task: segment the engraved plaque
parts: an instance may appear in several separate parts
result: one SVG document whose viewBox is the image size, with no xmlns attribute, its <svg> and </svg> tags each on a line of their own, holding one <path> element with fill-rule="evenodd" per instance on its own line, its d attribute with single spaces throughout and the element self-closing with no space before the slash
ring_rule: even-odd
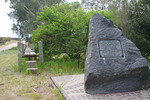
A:
<svg viewBox="0 0 150 100">
<path fill-rule="evenodd" d="M 100 52 L 99 50 L 100 54 L 100 57 L 105 57 L 109 58 L 110 56 L 110 58 L 115 57 L 123 57 L 123 53 L 121 43 L 119 40 L 99 40 L 99 46 Z"/>
</svg>

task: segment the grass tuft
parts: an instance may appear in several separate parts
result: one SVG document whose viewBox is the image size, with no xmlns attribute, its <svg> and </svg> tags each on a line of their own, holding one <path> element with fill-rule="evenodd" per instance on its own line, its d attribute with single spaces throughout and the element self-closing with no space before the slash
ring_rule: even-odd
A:
<svg viewBox="0 0 150 100">
<path fill-rule="evenodd" d="M 52 88 L 50 89 L 54 96 L 58 98 L 58 100 L 65 100 L 64 96 L 62 95 L 60 91 L 61 87 L 56 88 L 58 89 L 54 89 Z"/>
<path fill-rule="evenodd" d="M 47 71 L 50 73 L 54 74 L 55 76 L 66 75 L 81 74 L 84 72 L 84 64 L 80 63 L 80 65 L 78 69 L 78 64 L 77 60 L 71 61 L 70 60 L 68 61 L 62 60 L 64 61 L 56 60 L 51 60 L 53 61 L 46 62 L 43 64 L 39 64 L 37 65 L 38 69 L 40 72 Z"/>
</svg>

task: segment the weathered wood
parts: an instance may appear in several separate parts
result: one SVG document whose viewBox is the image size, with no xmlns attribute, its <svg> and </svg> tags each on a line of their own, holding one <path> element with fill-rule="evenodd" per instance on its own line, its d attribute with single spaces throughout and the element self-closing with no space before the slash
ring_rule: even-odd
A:
<svg viewBox="0 0 150 100">
<path fill-rule="evenodd" d="M 32 56 L 31 57 L 37 56 L 38 55 L 34 52 L 27 46 L 24 53 L 24 56 L 28 57 Z"/>
<path fill-rule="evenodd" d="M 21 67 L 22 59 L 22 45 L 20 41 L 17 43 L 18 49 L 18 70 L 21 71 Z"/>
<path fill-rule="evenodd" d="M 44 62 L 43 53 L 43 45 L 41 41 L 39 41 L 39 54 L 40 62 L 43 63 Z"/>
<path fill-rule="evenodd" d="M 27 68 L 28 73 L 30 70 L 32 73 L 33 74 L 37 74 L 37 72 L 38 68 Z"/>
<path fill-rule="evenodd" d="M 37 61 L 26 61 L 26 66 L 29 66 L 31 68 L 35 68 L 35 66 L 37 63 Z"/>
</svg>

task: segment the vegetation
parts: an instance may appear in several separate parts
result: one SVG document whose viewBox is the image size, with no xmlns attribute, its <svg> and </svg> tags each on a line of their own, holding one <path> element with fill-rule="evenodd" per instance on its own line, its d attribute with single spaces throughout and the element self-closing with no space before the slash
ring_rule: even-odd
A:
<svg viewBox="0 0 150 100">
<path fill-rule="evenodd" d="M 89 10 L 92 9 L 96 10 L 100 9 L 104 10 L 109 8 L 108 7 L 111 3 L 112 1 L 116 1 L 114 0 L 81 0 L 82 2 L 82 6 L 87 9 Z"/>
<path fill-rule="evenodd" d="M 46 58 L 50 60 L 53 55 L 55 55 L 63 53 L 67 53 L 71 59 L 76 58 L 80 59 L 82 54 L 83 56 L 86 50 L 88 37 L 88 29 L 89 21 L 91 17 L 95 12 L 99 13 L 103 15 L 107 18 L 112 20 L 123 32 L 127 37 L 133 41 L 142 52 L 143 55 L 148 57 L 150 55 L 149 37 L 149 27 L 150 9 L 149 11 L 150 1 L 148 0 L 119 0 L 82 0 L 81 5 L 77 2 L 69 4 L 64 0 L 25 0 L 27 1 L 22 0 L 16 1 L 18 0 L 11 0 L 11 5 L 10 8 L 14 9 L 9 14 L 10 18 L 18 22 L 14 24 L 12 28 L 14 32 L 22 37 L 28 37 L 28 34 L 32 34 L 32 41 L 35 43 L 40 40 L 42 40 L 44 44 L 44 53 Z M 108 12 L 104 10 L 107 8 Z M 80 7 L 86 8 L 84 9 Z"/>
<path fill-rule="evenodd" d="M 23 58 L 22 69 L 22 74 L 17 72 L 18 68 L 17 63 L 17 47 L 11 49 L 11 50 L 0 52 L 0 70 L 0 96 L 3 99 L 40 99 L 55 100 L 64 98 L 60 93 L 61 86 L 58 90 L 54 89 L 50 81 L 50 76 L 68 75 L 75 74 L 82 74 L 84 71 L 84 67 L 85 55 L 88 39 L 89 27 L 89 23 L 90 19 L 94 13 L 98 13 L 111 20 L 122 30 L 125 35 L 135 43 L 142 52 L 143 55 L 147 57 L 149 62 L 150 50 L 149 41 L 150 35 L 150 0 L 130 0 L 130 2 L 127 0 L 82 0 L 82 6 L 78 2 L 72 3 L 65 3 L 65 0 L 10 0 L 11 5 L 9 7 L 13 9 L 9 14 L 10 18 L 16 21 L 13 25 L 12 30 L 21 37 L 24 38 L 28 37 L 31 33 L 32 41 L 35 45 L 39 41 L 43 41 L 45 59 L 46 59 L 45 63 L 43 64 L 38 63 L 36 66 L 38 68 L 39 74 L 37 75 L 33 75 L 25 69 L 27 68 L 25 63 L 28 59 Z M 0 38 L 0 44 L 5 41 L 9 41 L 9 38 Z M 82 8 L 83 5 L 85 9 Z M 35 46 L 38 47 L 38 45 Z"/>
<path fill-rule="evenodd" d="M 45 62 L 43 65 L 39 66 L 37 66 L 40 71 L 42 72 L 42 71 L 46 70 L 50 73 L 56 76 L 65 75 L 70 75 L 79 74 L 83 74 L 84 72 L 84 64 L 82 63 L 81 62 L 79 68 L 78 65 L 78 61 L 77 60 L 73 61 L 65 61 L 53 60 L 51 61 Z"/>
<path fill-rule="evenodd" d="M 68 60 L 68 57 L 64 56 L 63 58 L 62 55 L 62 54 L 58 56 L 59 57 L 53 58 L 51 61 L 47 61 L 43 63 L 45 64 L 40 64 L 39 60 L 38 63 L 36 66 L 38 68 L 38 72 L 41 73 L 46 72 L 53 75 L 57 76 L 66 75 L 82 74 L 84 73 L 84 63 L 82 62 L 80 62 L 80 66 L 78 68 L 78 60 L 73 60 L 75 61 Z M 26 61 L 30 61 L 29 60 L 28 58 L 23 58 L 22 61 L 22 67 L 21 72 L 26 75 L 32 75 L 32 73 L 27 71 Z M 14 71 L 18 72 L 16 71 L 18 71 L 18 66 L 16 65 L 13 66 Z"/>
<path fill-rule="evenodd" d="M 0 37 L 0 45 L 4 44 L 12 39 L 10 38 L 4 37 Z"/>
<path fill-rule="evenodd" d="M 129 25 L 127 34 L 128 34 L 130 39 L 136 44 L 138 48 L 140 48 L 141 51 L 143 55 L 147 57 L 150 56 L 150 45 L 149 47 L 150 41 L 150 0 L 140 0 L 137 2 L 136 0 L 132 0 L 130 5 L 129 6 L 129 16 L 128 20 L 129 20 L 127 24 Z M 134 5 L 136 6 L 133 6 Z"/>
<path fill-rule="evenodd" d="M 148 0 L 131 0 L 130 2 L 127 0 L 119 1 L 121 0 L 114 0 L 112 4 L 111 3 L 110 8 L 114 15 L 115 15 L 113 21 L 123 32 L 128 38 L 132 40 L 141 51 L 143 56 L 147 57 L 150 56 L 150 48 L 149 44 L 150 42 L 149 37 L 150 21 L 150 1 Z"/>
<path fill-rule="evenodd" d="M 52 85 L 51 81 L 50 80 L 50 76 L 52 76 L 52 74 L 47 72 L 47 70 L 42 70 L 42 72 L 40 74 L 36 75 L 29 74 L 25 73 L 26 74 L 18 73 L 17 70 L 17 52 L 16 47 L 9 50 L 0 52 L 0 98 L 3 100 L 16 100 L 16 98 L 20 100 L 28 99 L 29 100 L 64 100 L 64 99 L 61 93 L 60 95 L 59 89 L 55 89 Z"/>
<path fill-rule="evenodd" d="M 15 47 L 10 50 L 6 51 L 0 52 L 0 88 L 0 97 L 3 99 L 36 99 L 59 100 L 63 100 L 64 98 L 60 93 L 61 86 L 55 90 L 50 81 L 50 76 L 68 75 L 75 74 L 82 74 L 84 71 L 84 65 L 85 55 L 88 39 L 89 27 L 89 23 L 90 19 L 94 13 L 98 13 L 113 21 L 123 32 L 127 37 L 133 41 L 141 50 L 143 55 L 147 57 L 149 62 L 150 51 L 149 40 L 150 36 L 149 32 L 150 26 L 150 0 L 131 0 L 129 3 L 128 0 L 93 0 L 91 3 L 90 0 L 83 0 L 82 4 L 83 4 L 86 9 L 85 11 L 78 2 L 72 3 L 63 3 L 62 4 L 63 0 L 26 0 L 11 0 L 11 4 L 10 8 L 15 9 L 8 15 L 18 23 L 14 23 L 12 30 L 19 35 L 23 38 L 32 33 L 32 41 L 35 45 L 40 39 L 44 45 L 44 53 L 46 61 L 42 64 L 38 63 L 36 66 L 39 72 L 38 75 L 34 75 L 26 70 L 27 67 L 25 63 L 28 59 L 23 58 L 22 69 L 22 73 L 17 72 L 18 68 L 17 63 L 17 48 Z M 102 5 L 97 5 L 97 2 L 101 2 Z M 103 10 L 108 8 L 110 10 Z M 0 37 L 0 42 L 2 41 Z M 3 41 L 8 41 L 7 39 Z"/>
<path fill-rule="evenodd" d="M 15 40 L 11 40 L 4 43 L 5 44 L 0 44 L 0 48 L 3 47 L 4 47 L 10 44 L 18 42 Z"/>
<path fill-rule="evenodd" d="M 77 60 L 84 58 L 86 50 L 88 40 L 89 24 L 90 19 L 94 13 L 99 13 L 109 19 L 112 19 L 111 12 L 107 11 L 100 11 L 102 10 L 92 11 L 86 12 L 85 10 L 81 8 L 78 2 L 75 3 L 73 3 L 69 4 L 69 3 L 47 7 L 40 12 L 38 14 L 37 18 L 37 22 L 44 23 L 40 25 L 39 25 L 37 29 L 32 33 L 32 41 L 35 43 L 39 42 L 37 41 L 42 41 L 44 45 L 44 54 L 46 58 L 50 59 L 53 57 L 51 56 L 57 55 L 62 53 L 66 53 L 72 59 L 79 59 Z"/>
<path fill-rule="evenodd" d="M 36 20 L 37 12 L 39 12 L 41 8 L 42 9 L 43 9 L 45 5 L 49 6 L 57 4 L 64 2 L 64 0 L 10 0 L 10 8 L 13 9 L 9 14 L 8 14 L 10 18 L 14 21 L 12 29 L 14 33 L 15 33 L 21 37 L 22 38 L 28 38 L 30 33 L 34 30 L 32 29 L 36 29 L 37 25 L 41 24 L 39 23 L 34 23 L 34 20 Z M 4 0 L 7 1 L 9 0 Z"/>
<path fill-rule="evenodd" d="M 122 30 L 125 36 L 126 36 L 133 41 L 136 45 L 141 51 L 143 56 L 147 57 L 150 56 L 150 48 L 149 44 L 150 42 L 149 38 L 150 20 L 150 0 L 92 0 L 94 1 L 88 0 L 82 0 L 82 4 L 85 8 L 90 9 L 105 9 L 110 10 L 112 11 L 114 16 L 113 17 L 112 21 Z"/>
</svg>

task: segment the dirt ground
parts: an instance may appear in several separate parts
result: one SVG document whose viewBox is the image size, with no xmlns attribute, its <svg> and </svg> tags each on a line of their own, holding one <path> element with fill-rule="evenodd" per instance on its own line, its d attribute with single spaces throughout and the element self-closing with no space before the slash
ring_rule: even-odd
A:
<svg viewBox="0 0 150 100">
<path fill-rule="evenodd" d="M 61 100 L 63 99 L 58 90 L 54 88 L 50 79 L 50 76 L 52 76 L 52 74 L 47 72 L 46 71 L 39 74 L 35 75 L 30 74 L 30 75 L 26 73 L 21 73 L 15 70 L 15 69 L 17 66 L 17 50 L 7 50 L 5 51 L 1 51 L 0 54 L 0 100 Z"/>
</svg>

